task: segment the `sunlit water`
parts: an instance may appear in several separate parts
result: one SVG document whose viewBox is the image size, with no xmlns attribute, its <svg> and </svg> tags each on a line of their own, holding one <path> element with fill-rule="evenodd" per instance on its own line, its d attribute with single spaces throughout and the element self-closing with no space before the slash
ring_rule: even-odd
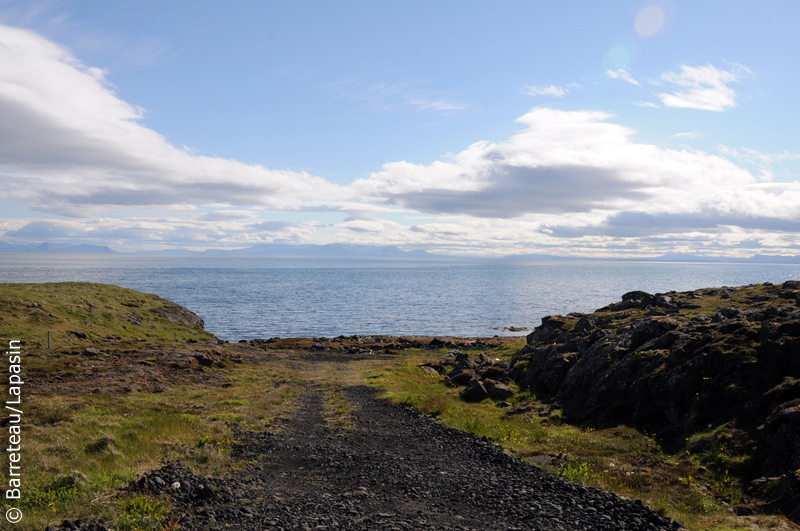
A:
<svg viewBox="0 0 800 531">
<path fill-rule="evenodd" d="M 236 257 L 112 255 L 0 254 L 0 279 L 1 283 L 80 281 L 113 284 L 159 295 L 189 308 L 204 319 L 207 330 L 226 340 L 279 337 L 328 337 L 357 334 L 490 336 L 505 333 L 498 327 L 537 327 L 543 315 L 588 312 L 619 300 L 622 294 L 636 289 L 651 292 L 681 291 L 714 286 L 734 286 L 767 281 L 777 283 L 800 277 L 799 265 L 606 262 L 570 262 L 455 260 L 296 259 L 265 257 Z"/>
</svg>

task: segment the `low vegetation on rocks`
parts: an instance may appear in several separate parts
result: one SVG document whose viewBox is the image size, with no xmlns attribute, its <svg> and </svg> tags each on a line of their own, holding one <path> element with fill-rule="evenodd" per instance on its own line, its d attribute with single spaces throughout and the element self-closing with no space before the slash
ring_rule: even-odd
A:
<svg viewBox="0 0 800 531">
<path fill-rule="evenodd" d="M 700 525 L 704 515 L 729 510 L 741 516 L 778 513 L 800 523 L 800 412 L 800 332 L 799 281 L 787 281 L 781 285 L 763 284 L 651 295 L 640 291 L 624 294 L 622 300 L 589 314 L 575 313 L 546 317 L 514 354 L 507 358 L 488 352 L 471 357 L 458 351 L 419 365 L 424 373 L 439 377 L 444 386 L 420 386 L 420 370 L 413 371 L 405 386 L 387 385 L 396 389 L 391 396 L 453 422 L 488 433 L 493 425 L 521 424 L 508 447 L 534 462 L 580 481 L 638 495 L 680 519 Z M 449 402 L 459 396 L 465 401 L 478 401 L 487 414 Z M 506 395 L 492 397 L 488 391 L 496 382 L 509 390 Z M 572 432 L 574 444 L 564 444 L 553 436 Z M 415 390 L 420 394 L 412 398 L 396 398 Z M 461 388 L 457 394 L 447 386 Z"/>
<path fill-rule="evenodd" d="M 790 529 L 782 514 L 797 520 L 800 503 L 799 422 L 800 380 L 796 361 L 800 323 L 795 282 L 652 295 L 637 291 L 594 313 L 547 317 L 528 337 L 460 338 L 341 336 L 334 338 L 276 338 L 226 343 L 203 330 L 203 321 L 191 311 L 158 297 L 112 286 L 80 283 L 0 285 L 0 338 L 21 339 L 24 348 L 26 475 L 23 529 L 142 530 L 291 527 L 300 521 L 356 527 L 370 521 L 435 529 L 479 528 L 486 500 L 496 500 L 490 509 L 525 530 L 561 520 L 545 501 L 535 511 L 506 480 L 501 482 L 515 503 L 501 504 L 506 491 L 491 492 L 497 471 L 490 466 L 483 472 L 463 461 L 456 468 L 483 478 L 470 507 L 436 505 L 437 515 L 429 519 L 383 508 L 396 498 L 391 489 L 423 489 L 446 478 L 413 471 L 414 459 L 398 460 L 392 486 L 370 472 L 353 468 L 364 459 L 377 471 L 384 469 L 386 456 L 357 446 L 384 420 L 383 413 L 366 413 L 372 396 L 357 385 L 377 387 L 382 398 L 422 413 L 428 419 L 475 435 L 463 441 L 465 455 L 475 451 L 509 467 L 500 450 L 562 478 L 643 501 L 653 510 L 611 497 L 595 513 L 575 512 L 588 525 L 607 510 L 606 527 L 644 528 L 733 529 Z M 362 491 L 360 483 L 334 497 L 315 491 L 307 494 L 335 513 L 324 519 L 287 494 L 304 486 L 294 480 L 308 477 L 307 489 L 318 489 L 318 474 L 334 466 L 372 486 Z M 292 456 L 310 444 L 294 425 L 314 436 L 314 454 L 299 461 Z M 329 447 L 344 454 L 336 463 L 312 458 Z M 392 433 L 389 420 L 384 437 L 403 448 L 414 443 Z M 592 499 L 603 497 L 580 486 L 575 492 Z M 417 429 L 426 431 L 425 423 L 400 414 Z M 585 502 L 563 499 L 573 510 Z M 440 461 L 426 454 L 425 467 Z M 537 472 L 535 482 L 549 483 Z"/>
<path fill-rule="evenodd" d="M 753 502 L 740 510 L 778 510 L 800 523 L 800 485 L 795 478 L 800 462 L 800 332 L 799 281 L 788 281 L 780 285 L 765 284 L 652 295 L 636 291 L 594 313 L 548 317 L 527 339 L 527 344 L 509 362 L 518 386 L 553 400 L 571 423 L 599 428 L 627 425 L 654 434 L 667 451 L 703 455 L 703 467 L 727 475 L 735 499 L 737 489 Z"/>
</svg>

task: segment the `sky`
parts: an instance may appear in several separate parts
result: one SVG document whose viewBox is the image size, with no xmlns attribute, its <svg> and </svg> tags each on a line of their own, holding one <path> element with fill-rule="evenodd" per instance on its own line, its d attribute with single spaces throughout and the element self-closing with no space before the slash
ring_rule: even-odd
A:
<svg viewBox="0 0 800 531">
<path fill-rule="evenodd" d="M 40 242 L 105 245 L 119 251 L 183 249 L 235 249 L 262 243 L 387 245 L 457 256 L 497 256 L 521 254 L 632 258 L 684 252 L 709 256 L 796 255 L 800 246 L 800 47 L 800 3 L 727 1 L 402 2 L 242 1 L 0 1 L 0 240 L 12 243 Z"/>
</svg>

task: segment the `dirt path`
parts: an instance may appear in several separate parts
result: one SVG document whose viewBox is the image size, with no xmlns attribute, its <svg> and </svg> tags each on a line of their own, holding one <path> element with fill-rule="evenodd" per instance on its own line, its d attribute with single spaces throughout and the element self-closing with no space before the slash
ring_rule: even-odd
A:
<svg viewBox="0 0 800 531">
<path fill-rule="evenodd" d="M 324 411 L 325 394 L 320 387 L 309 385 L 295 413 L 276 433 L 241 433 L 241 443 L 233 448 L 233 457 L 247 463 L 239 477 L 223 480 L 206 480 L 204 486 L 185 469 L 171 468 L 156 472 L 166 484 L 181 480 L 185 494 L 178 506 L 190 513 L 181 523 L 184 529 L 228 529 L 232 530 L 303 529 L 573 530 L 678 529 L 680 525 L 660 518 L 650 509 L 617 496 L 566 482 L 505 454 L 487 440 L 440 425 L 409 410 L 374 399 L 374 390 L 364 387 L 349 387 L 342 390 L 354 411 L 341 427 L 326 422 Z"/>
</svg>

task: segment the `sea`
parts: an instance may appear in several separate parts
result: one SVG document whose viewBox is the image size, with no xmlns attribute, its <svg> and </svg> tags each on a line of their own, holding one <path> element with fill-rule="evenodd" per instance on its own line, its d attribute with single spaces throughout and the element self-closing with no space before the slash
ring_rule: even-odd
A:
<svg viewBox="0 0 800 531">
<path fill-rule="evenodd" d="M 619 300 L 624 293 L 635 290 L 659 293 L 766 282 L 778 283 L 800 277 L 800 265 L 775 264 L 691 263 L 461 259 L 382 259 L 119 255 L 25 254 L 1 253 L 0 258 L 0 283 L 33 283 L 75 281 L 111 284 L 155 294 L 191 309 L 204 320 L 206 329 L 222 339 L 233 341 L 275 337 L 335 337 L 341 335 L 413 335 L 479 337 L 522 335 L 540 324 L 542 316 L 592 311 Z"/>
</svg>

